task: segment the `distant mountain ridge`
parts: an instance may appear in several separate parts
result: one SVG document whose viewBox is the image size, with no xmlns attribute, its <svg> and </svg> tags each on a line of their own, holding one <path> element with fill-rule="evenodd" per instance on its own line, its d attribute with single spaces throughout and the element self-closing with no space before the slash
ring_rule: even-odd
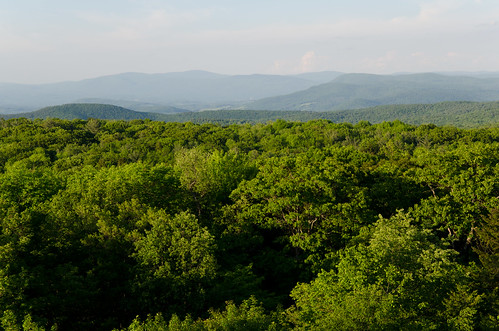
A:
<svg viewBox="0 0 499 331">
<path fill-rule="evenodd" d="M 77 102 L 83 99 L 96 99 L 113 100 L 118 103 L 127 100 L 137 103 L 145 103 L 154 104 L 159 107 L 170 106 L 192 110 L 197 110 L 208 107 L 218 108 L 227 105 L 233 106 L 271 96 L 286 94 L 302 90 L 321 83 L 326 79 L 333 78 L 340 74 L 332 72 L 306 75 L 306 78 L 298 76 L 260 75 L 236 75 L 232 76 L 200 71 L 158 74 L 128 73 L 99 77 L 75 82 L 65 82 L 49 84 L 32 85 L 12 84 L 0 84 L 0 112 L 11 111 L 17 109 L 23 111 L 39 109 L 46 106 Z"/>
<path fill-rule="evenodd" d="M 305 90 L 282 96 L 266 98 L 245 105 L 245 109 L 266 110 L 295 110 L 320 111 L 358 109 L 383 105 L 400 104 L 410 104 L 433 103 L 447 101 L 494 101 L 499 100 L 499 77 L 485 78 L 480 78 L 460 76 L 449 76 L 431 73 L 425 74 L 389 75 L 355 74 L 345 74 L 328 83 L 315 86 Z"/>
</svg>

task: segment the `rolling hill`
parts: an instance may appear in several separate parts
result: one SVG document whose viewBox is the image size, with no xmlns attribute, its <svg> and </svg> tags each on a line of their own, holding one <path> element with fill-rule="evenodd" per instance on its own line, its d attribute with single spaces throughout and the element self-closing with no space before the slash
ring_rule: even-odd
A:
<svg viewBox="0 0 499 331">
<path fill-rule="evenodd" d="M 73 120 L 71 119 L 85 119 L 92 118 L 114 120 L 126 120 L 141 119 L 162 120 L 163 114 L 156 113 L 138 112 L 118 106 L 105 104 L 79 103 L 77 104 L 68 104 L 46 107 L 36 111 L 32 112 L 4 115 L 0 115 L 5 119 L 22 117 L 30 119 L 37 119 L 56 118 Z"/>
<path fill-rule="evenodd" d="M 465 128 L 480 127 L 499 127 L 499 102 L 439 102 L 441 103 L 429 104 L 387 105 L 361 109 L 350 110 L 335 112 L 322 112 L 323 117 L 334 122 L 343 122 L 356 123 L 362 121 L 368 121 L 372 123 L 380 123 L 386 121 L 390 121 L 399 120 L 406 123 L 418 125 L 422 124 L 449 125 Z"/>
<path fill-rule="evenodd" d="M 76 100 L 75 104 L 76 103 L 84 103 L 105 104 L 118 106 L 139 112 L 147 112 L 167 114 L 173 114 L 177 113 L 190 112 L 189 110 L 171 106 L 146 102 L 123 100 L 102 99 L 96 98 L 86 98 L 84 99 Z"/>
<path fill-rule="evenodd" d="M 361 121 L 368 121 L 372 123 L 399 120 L 406 123 L 418 125 L 423 124 L 450 125 L 466 128 L 477 127 L 499 126 L 499 102 L 441 102 L 443 103 L 429 104 L 390 105 L 351 110 L 325 112 L 303 111 L 273 111 L 251 110 L 230 110 L 210 111 L 165 115 L 165 120 L 181 122 L 191 121 L 197 123 L 219 123 L 223 124 L 238 123 L 254 123 L 259 122 L 264 123 L 270 120 L 306 121 L 316 119 L 326 119 L 336 123 L 342 122 L 357 123 Z"/>
<path fill-rule="evenodd" d="M 270 120 L 306 121 L 316 119 L 325 119 L 337 123 L 341 122 L 356 123 L 363 121 L 368 121 L 372 123 L 399 120 L 406 123 L 418 125 L 423 124 L 450 125 L 465 128 L 499 126 L 499 102 L 440 102 L 442 103 L 429 104 L 390 105 L 351 110 L 323 112 L 303 111 L 276 111 L 242 110 L 230 110 L 210 111 L 165 115 L 164 120 L 182 122 L 191 121 L 195 123 L 219 123 L 223 124 L 238 123 L 264 123 Z"/>
<path fill-rule="evenodd" d="M 305 90 L 282 96 L 266 98 L 245 105 L 244 109 L 271 110 L 294 110 L 321 111 L 355 109 L 384 105 L 401 104 L 423 104 L 447 101 L 494 101 L 499 100 L 499 78 L 495 77 L 489 78 L 481 78 L 435 74 L 428 73 L 426 74 L 391 75 L 351 74 L 346 74 L 338 77 L 331 82 L 315 86 Z"/>
</svg>

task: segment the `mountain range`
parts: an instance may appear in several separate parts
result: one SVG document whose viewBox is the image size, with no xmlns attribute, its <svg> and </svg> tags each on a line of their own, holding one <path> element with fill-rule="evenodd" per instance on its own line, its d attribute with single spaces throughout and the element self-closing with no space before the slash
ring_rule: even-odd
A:
<svg viewBox="0 0 499 331">
<path fill-rule="evenodd" d="M 338 77 L 331 82 L 315 86 L 308 89 L 283 96 L 277 96 L 263 99 L 246 105 L 247 109 L 270 110 L 296 110 L 319 111 L 357 109 L 382 105 L 405 104 L 419 104 L 434 103 L 446 101 L 492 101 L 499 100 L 499 77 L 482 78 L 425 73 L 424 74 L 384 75 L 358 74 L 346 74 Z"/>
<path fill-rule="evenodd" d="M 474 101 L 479 102 L 499 100 L 499 73 L 432 73 L 383 75 L 331 72 L 321 72 L 287 76 L 275 75 L 225 75 L 201 71 L 189 71 L 185 72 L 158 74 L 126 73 L 72 82 L 32 85 L 0 83 L 0 114 L 29 112 L 49 106 L 71 103 L 89 103 L 110 104 L 137 111 L 168 114 L 211 109 L 273 110 L 324 111 L 355 109 L 384 105 L 403 104 L 426 104 L 447 101 Z"/>
<path fill-rule="evenodd" d="M 78 102 L 90 102 L 109 103 L 117 105 L 130 107 L 138 111 L 146 111 L 169 112 L 167 107 L 175 107 L 177 113 L 180 109 L 193 110 L 208 108 L 232 107 L 263 98 L 295 92 L 332 80 L 341 74 L 336 72 L 324 72 L 290 76 L 268 75 L 224 75 L 202 71 L 188 71 L 186 72 L 158 74 L 126 73 L 101 77 L 74 82 L 65 82 L 49 84 L 29 85 L 4 83 L 0 84 L 0 113 L 13 113 L 34 110 L 53 105 Z"/>
</svg>

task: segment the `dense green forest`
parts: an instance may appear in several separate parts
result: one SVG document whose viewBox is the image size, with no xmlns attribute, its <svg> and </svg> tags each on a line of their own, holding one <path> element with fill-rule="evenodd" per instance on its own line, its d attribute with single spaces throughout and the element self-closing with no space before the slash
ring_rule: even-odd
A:
<svg viewBox="0 0 499 331">
<path fill-rule="evenodd" d="M 499 128 L 463 129 L 425 125 L 415 126 L 400 122 L 337 124 L 324 120 L 229 125 L 164 122 L 145 120 L 119 121 L 100 120 L 18 119 L 0 120 L 0 326 L 6 330 L 400 330 L 499 330 Z"/>
</svg>

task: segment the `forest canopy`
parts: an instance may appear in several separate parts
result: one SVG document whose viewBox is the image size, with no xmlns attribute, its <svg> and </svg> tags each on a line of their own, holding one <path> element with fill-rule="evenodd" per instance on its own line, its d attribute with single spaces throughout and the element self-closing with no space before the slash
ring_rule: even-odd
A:
<svg viewBox="0 0 499 331">
<path fill-rule="evenodd" d="M 287 329 L 339 330 L 392 329 L 449 330 L 499 329 L 499 128 L 462 129 L 432 125 L 409 125 L 398 121 L 373 124 L 367 122 L 335 124 L 325 119 L 302 122 L 275 121 L 266 123 L 221 125 L 132 120 L 31 120 L 20 118 L 0 121 L 0 326 L 6 330 L 272 330 Z"/>
</svg>

